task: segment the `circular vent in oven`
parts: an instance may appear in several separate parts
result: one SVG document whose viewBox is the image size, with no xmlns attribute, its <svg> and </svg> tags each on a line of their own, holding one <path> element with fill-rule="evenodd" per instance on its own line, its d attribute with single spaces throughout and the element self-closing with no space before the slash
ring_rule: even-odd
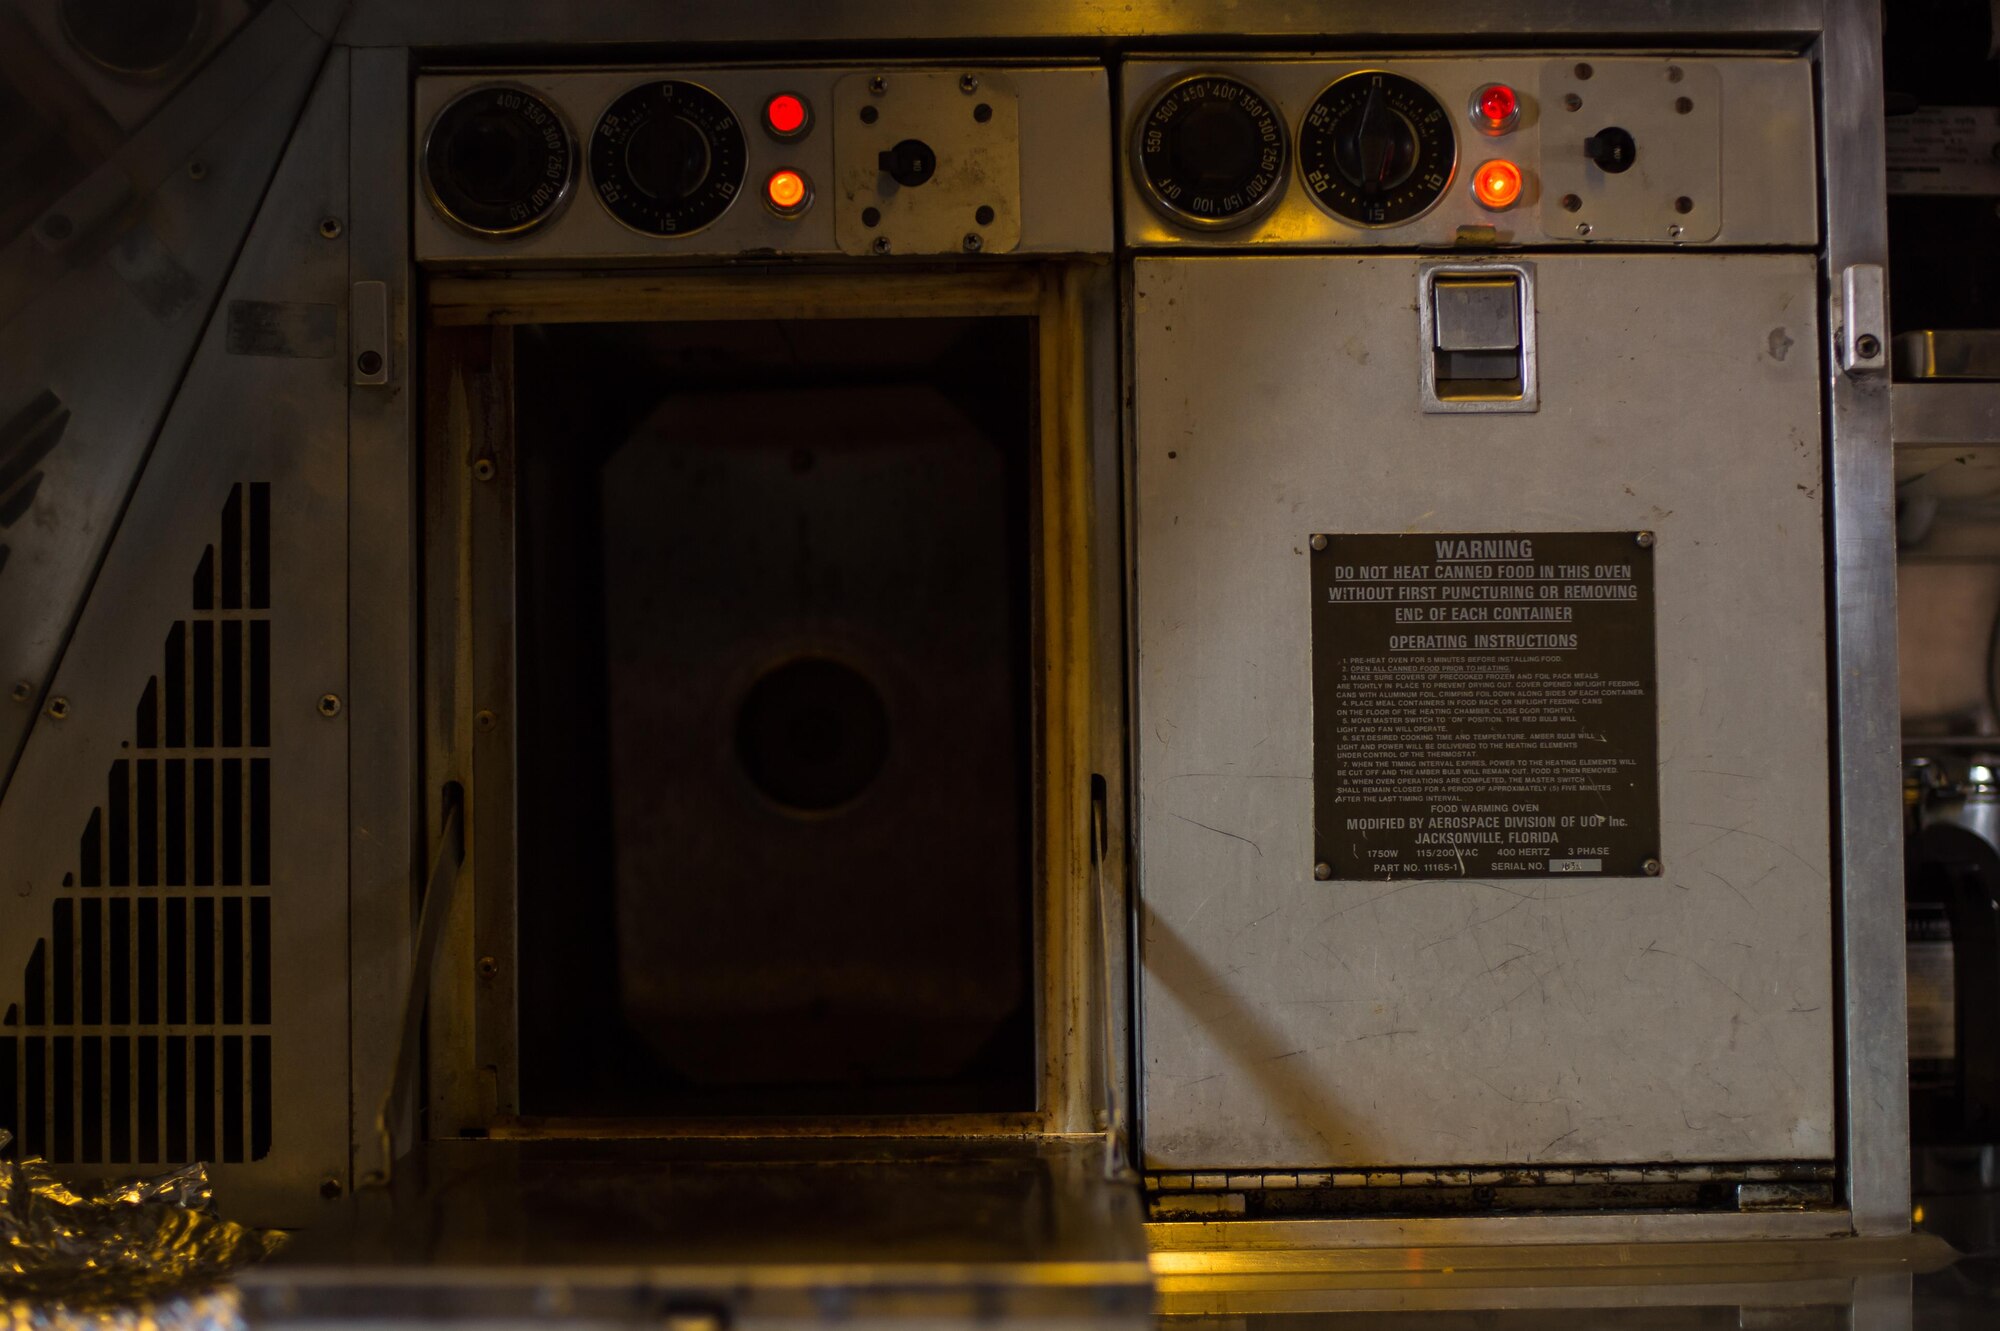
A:
<svg viewBox="0 0 2000 1331">
<path fill-rule="evenodd" d="M 76 49 L 97 64 L 123 75 L 157 74 L 171 66 L 194 46 L 203 18 L 202 0 L 145 0 L 144 4 L 129 0 L 61 0 L 60 17 L 65 34 Z"/>
<path fill-rule="evenodd" d="M 513 85 L 489 85 L 471 89 L 447 105 L 433 121 L 424 152 L 424 180 L 432 202 L 448 219 L 468 230 L 488 236 L 514 235 L 535 227 L 554 214 L 568 196 L 574 173 L 574 150 L 570 133 L 557 112 L 537 95 Z"/>
</svg>

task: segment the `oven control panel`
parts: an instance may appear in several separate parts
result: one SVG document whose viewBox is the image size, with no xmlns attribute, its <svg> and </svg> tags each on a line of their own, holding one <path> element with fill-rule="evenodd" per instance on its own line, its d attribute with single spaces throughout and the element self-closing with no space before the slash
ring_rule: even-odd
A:
<svg viewBox="0 0 2000 1331">
<path fill-rule="evenodd" d="M 1780 246 L 1816 243 L 1811 66 L 1796 57 L 1494 56 L 1351 60 L 1131 60 L 1123 69 L 1124 240 L 1133 245 L 1455 246 L 1579 244 Z"/>
<path fill-rule="evenodd" d="M 1109 252 L 1113 242 L 1110 82 L 1102 65 L 951 68 L 891 66 L 456 71 L 419 76 L 414 113 L 415 247 L 421 262 L 521 264 L 843 254 L 863 258 Z"/>
</svg>

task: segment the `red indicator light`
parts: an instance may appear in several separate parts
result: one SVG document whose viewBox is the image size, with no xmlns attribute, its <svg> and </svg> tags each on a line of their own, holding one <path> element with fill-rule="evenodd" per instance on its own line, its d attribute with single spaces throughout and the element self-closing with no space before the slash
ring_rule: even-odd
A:
<svg viewBox="0 0 2000 1331">
<path fill-rule="evenodd" d="M 765 188 L 765 196 L 770 208 L 782 215 L 792 215 L 803 211 L 811 199 L 810 186 L 801 173 L 790 169 L 781 169 L 769 175 Z"/>
<path fill-rule="evenodd" d="M 810 112 L 807 103 L 799 96 L 789 93 L 780 93 L 770 98 L 765 107 L 765 121 L 767 129 L 776 136 L 786 138 L 799 136 L 807 129 L 810 119 Z"/>
<path fill-rule="evenodd" d="M 1474 123 L 1483 132 L 1490 135 L 1503 134 L 1513 129 L 1519 121 L 1521 113 L 1521 102 L 1516 90 L 1505 84 L 1494 83 L 1481 86 L 1473 95 L 1470 110 Z"/>
<path fill-rule="evenodd" d="M 1479 202 L 1488 209 L 1503 210 L 1512 206 L 1520 197 L 1523 187 L 1523 176 L 1519 167 L 1505 159 L 1495 159 L 1482 164 L 1475 172 L 1473 178 L 1473 191 Z"/>
</svg>

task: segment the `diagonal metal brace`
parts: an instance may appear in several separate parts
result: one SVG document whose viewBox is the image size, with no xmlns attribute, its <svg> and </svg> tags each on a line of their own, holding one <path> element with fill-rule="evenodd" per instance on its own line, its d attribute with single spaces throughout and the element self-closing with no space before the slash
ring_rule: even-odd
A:
<svg viewBox="0 0 2000 1331">
<path fill-rule="evenodd" d="M 413 1098 L 417 1084 L 424 1022 L 433 973 L 436 968 L 446 921 L 455 902 L 465 855 L 463 787 L 454 781 L 443 788 L 441 830 L 422 897 L 418 937 L 402 1011 L 399 1039 L 390 1084 L 376 1116 L 376 1130 L 381 1152 L 378 1169 L 368 1182 L 384 1186 L 391 1180 L 397 1153 L 395 1137 L 398 1126 L 416 1121 Z"/>
</svg>

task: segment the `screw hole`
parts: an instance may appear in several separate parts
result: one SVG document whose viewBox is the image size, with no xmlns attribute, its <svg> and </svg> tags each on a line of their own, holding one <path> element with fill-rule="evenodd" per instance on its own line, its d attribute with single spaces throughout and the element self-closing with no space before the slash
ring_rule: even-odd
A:
<svg viewBox="0 0 2000 1331">
<path fill-rule="evenodd" d="M 361 352 L 356 359 L 356 368 L 363 375 L 372 376 L 381 372 L 384 362 L 380 353 L 372 349 Z"/>
<path fill-rule="evenodd" d="M 1675 110 L 1680 114 L 1686 115 L 1692 112 L 1694 104 L 1691 99 L 1686 97 L 1681 97 L 1675 100 Z"/>
<path fill-rule="evenodd" d="M 860 110 L 860 119 L 865 124 L 873 124 L 879 119 L 879 109 L 872 105 L 864 105 Z"/>
<path fill-rule="evenodd" d="M 974 106 L 973 117 L 976 122 L 984 124 L 990 121 L 993 113 L 990 105 L 982 102 Z"/>
<path fill-rule="evenodd" d="M 996 216 L 993 207 L 982 205 L 975 211 L 975 220 L 982 226 L 991 224 Z"/>
<path fill-rule="evenodd" d="M 198 160 L 189 163 L 187 173 L 191 179 L 198 181 L 205 179 L 208 175 L 209 169 L 205 162 Z"/>
<path fill-rule="evenodd" d="M 1677 213 L 1684 214 L 1691 213 L 1694 207 L 1693 200 L 1688 196 L 1680 196 L 1675 201 L 1674 206 Z"/>
<path fill-rule="evenodd" d="M 332 239 L 338 238 L 343 232 L 343 225 L 340 219 L 333 217 L 329 217 L 322 220 L 318 229 L 323 238 Z"/>
<path fill-rule="evenodd" d="M 863 225 L 872 228 L 880 223 L 880 210 L 871 206 L 863 209 L 861 216 Z"/>
<path fill-rule="evenodd" d="M 47 713 L 52 719 L 63 720 L 69 713 L 69 705 L 65 697 L 56 697 L 51 699 L 47 705 Z"/>
<path fill-rule="evenodd" d="M 1560 202 L 1563 209 L 1573 213 L 1579 211 L 1582 205 L 1580 197 L 1572 193 L 1563 196 Z"/>
<path fill-rule="evenodd" d="M 1579 62 L 1574 69 L 1574 75 L 1579 80 L 1588 80 L 1593 77 L 1594 71 L 1593 67 L 1587 63 Z"/>
</svg>

